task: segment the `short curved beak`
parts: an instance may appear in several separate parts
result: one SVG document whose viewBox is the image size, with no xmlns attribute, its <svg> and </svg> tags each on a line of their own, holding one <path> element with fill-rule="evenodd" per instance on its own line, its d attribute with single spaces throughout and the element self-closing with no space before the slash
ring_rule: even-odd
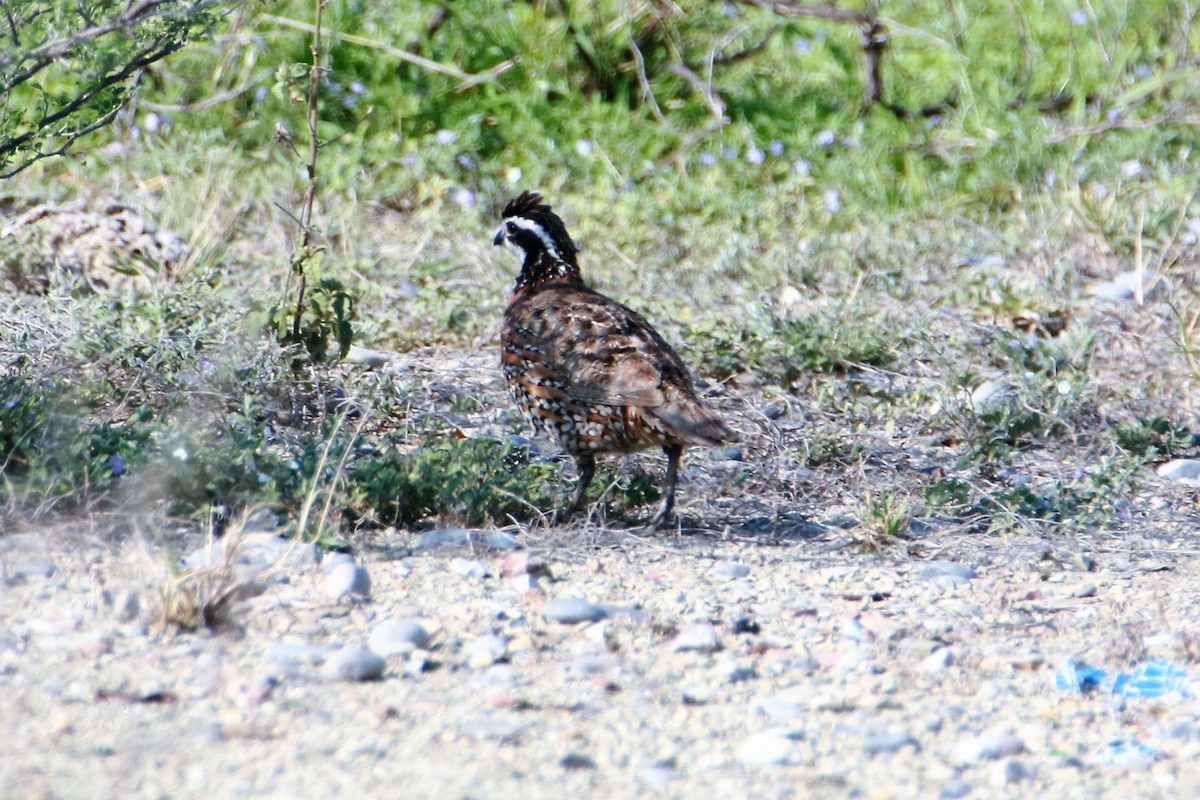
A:
<svg viewBox="0 0 1200 800">
<path fill-rule="evenodd" d="M 499 246 L 504 244 L 505 240 L 504 230 L 502 229 L 498 231 L 493 241 L 495 246 Z"/>
</svg>

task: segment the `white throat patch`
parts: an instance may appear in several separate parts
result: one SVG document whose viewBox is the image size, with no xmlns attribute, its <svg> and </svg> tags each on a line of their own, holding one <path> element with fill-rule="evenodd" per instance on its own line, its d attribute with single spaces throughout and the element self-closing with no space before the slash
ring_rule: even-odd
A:
<svg viewBox="0 0 1200 800">
<path fill-rule="evenodd" d="M 539 238 L 547 250 L 556 258 L 561 259 L 561 255 L 558 250 L 553 240 L 543 227 L 539 224 L 531 220 L 524 218 L 515 216 L 507 219 L 506 224 L 510 223 L 521 229 L 532 233 Z M 524 250 L 514 243 L 512 243 L 515 248 L 522 251 Z M 507 242 L 512 242 L 511 238 L 507 236 L 505 238 Z"/>
</svg>

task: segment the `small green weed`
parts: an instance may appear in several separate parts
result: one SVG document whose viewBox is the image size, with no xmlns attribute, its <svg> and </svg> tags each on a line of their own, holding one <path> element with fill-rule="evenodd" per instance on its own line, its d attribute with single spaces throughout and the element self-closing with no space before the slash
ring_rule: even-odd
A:
<svg viewBox="0 0 1200 800">
<path fill-rule="evenodd" d="M 860 524 L 847 532 L 863 550 L 876 551 L 891 545 L 900 539 L 907 538 L 912 517 L 910 502 L 894 494 L 879 495 L 868 495 L 859 509 Z"/>
<path fill-rule="evenodd" d="M 684 330 L 684 335 L 689 351 L 705 373 L 717 378 L 726 378 L 749 370 L 761 378 L 785 387 L 807 372 L 843 372 L 857 365 L 886 366 L 891 363 L 903 340 L 894 321 L 886 315 L 873 314 L 862 308 L 836 303 L 794 321 L 759 317 L 745 320 L 738 326 L 712 319 Z"/>
<path fill-rule="evenodd" d="M 421 432 L 417 443 L 395 438 L 383 444 L 387 451 L 361 459 L 353 465 L 348 475 L 346 510 L 351 516 L 364 522 L 386 525 L 410 524 L 430 516 L 442 516 L 469 524 L 537 517 L 538 510 L 552 508 L 555 498 L 550 490 L 558 471 L 556 464 L 529 460 L 527 451 L 508 442 L 483 437 L 461 438 L 437 428 Z"/>
<path fill-rule="evenodd" d="M 1168 418 L 1162 415 L 1151 417 L 1136 417 L 1132 420 L 1119 423 L 1113 431 L 1116 442 L 1121 448 L 1140 458 L 1151 461 L 1160 461 L 1176 457 L 1194 451 L 1200 443 L 1198 436 L 1184 426 L 1177 426 Z"/>
</svg>

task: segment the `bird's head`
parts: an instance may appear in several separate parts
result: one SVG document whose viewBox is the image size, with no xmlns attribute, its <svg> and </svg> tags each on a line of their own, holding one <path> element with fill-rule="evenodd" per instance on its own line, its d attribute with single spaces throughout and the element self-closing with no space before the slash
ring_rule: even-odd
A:
<svg viewBox="0 0 1200 800">
<path fill-rule="evenodd" d="M 539 194 L 526 191 L 508 203 L 503 212 L 503 224 L 494 239 L 495 246 L 506 245 L 516 251 L 522 258 L 522 272 L 518 279 L 518 288 L 556 280 L 580 280 L 576 255 L 580 250 L 568 233 L 563 222 L 542 199 Z"/>
</svg>

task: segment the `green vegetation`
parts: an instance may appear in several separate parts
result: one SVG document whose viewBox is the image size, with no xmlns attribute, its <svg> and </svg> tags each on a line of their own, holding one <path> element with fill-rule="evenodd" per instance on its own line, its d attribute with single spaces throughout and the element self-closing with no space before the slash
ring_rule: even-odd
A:
<svg viewBox="0 0 1200 800">
<path fill-rule="evenodd" d="M 83 60 L 57 59 L 14 87 L 0 119 L 0 139 L 27 132 L 28 124 L 143 43 L 161 41 L 171 55 L 141 73 L 136 93 L 116 84 L 71 125 L 43 131 L 7 158 L 32 164 L 0 185 L 0 228 L 41 206 L 94 208 L 115 194 L 160 227 L 178 232 L 189 245 L 168 271 L 141 249 L 113 247 L 106 270 L 149 280 L 98 291 L 79 275 L 32 274 L 41 269 L 28 254 L 54 250 L 54 230 L 32 218 L 0 241 L 0 263 L 12 285 L 0 339 L 0 504 L 13 517 L 65 514 L 100 508 L 145 509 L 178 517 L 230 519 L 240 508 L 268 508 L 292 529 L 316 537 L 438 518 L 468 524 L 540 520 L 570 483 L 561 466 L 518 448 L 495 407 L 509 408 L 495 373 L 476 375 L 474 353 L 491 365 L 495 328 L 515 267 L 489 246 L 497 208 L 521 188 L 540 188 L 564 216 L 582 247 L 583 272 L 652 319 L 725 407 L 751 421 L 754 409 L 776 396 L 805 408 L 804 424 L 781 434 L 748 423 L 750 465 L 763 456 L 801 463 L 820 478 L 852 482 L 877 540 L 897 539 L 925 511 L 1001 530 L 1014 525 L 1121 525 L 1143 465 L 1196 452 L 1176 401 L 1200 381 L 1193 333 L 1198 318 L 1195 241 L 1200 236 L 1200 36 L 1184 3 L 891 2 L 848 23 L 787 13 L 799 4 L 202 2 L 126 36 L 90 38 Z M 877 485 L 887 475 L 859 469 L 875 452 L 878 433 L 909 445 L 920 436 L 940 440 L 937 469 L 902 490 Z M 1147 270 L 1145 303 L 1100 313 L 1086 286 L 1140 266 Z M 103 18 L 125 3 L 71 3 L 30 23 L 11 52 L 63 35 L 67 6 Z M 617 514 L 654 499 L 656 472 L 615 482 Z M 340 362 L 353 344 L 404 354 L 393 372 Z M 886 32 L 886 45 L 863 52 L 859 28 Z M 1003 388 L 987 404 L 968 399 L 986 380 Z M 817 487 L 797 477 L 784 496 L 820 496 Z M 40 157 L 73 142 L 63 158 Z M 20 62 L 0 56 L 9 77 Z"/>
</svg>

